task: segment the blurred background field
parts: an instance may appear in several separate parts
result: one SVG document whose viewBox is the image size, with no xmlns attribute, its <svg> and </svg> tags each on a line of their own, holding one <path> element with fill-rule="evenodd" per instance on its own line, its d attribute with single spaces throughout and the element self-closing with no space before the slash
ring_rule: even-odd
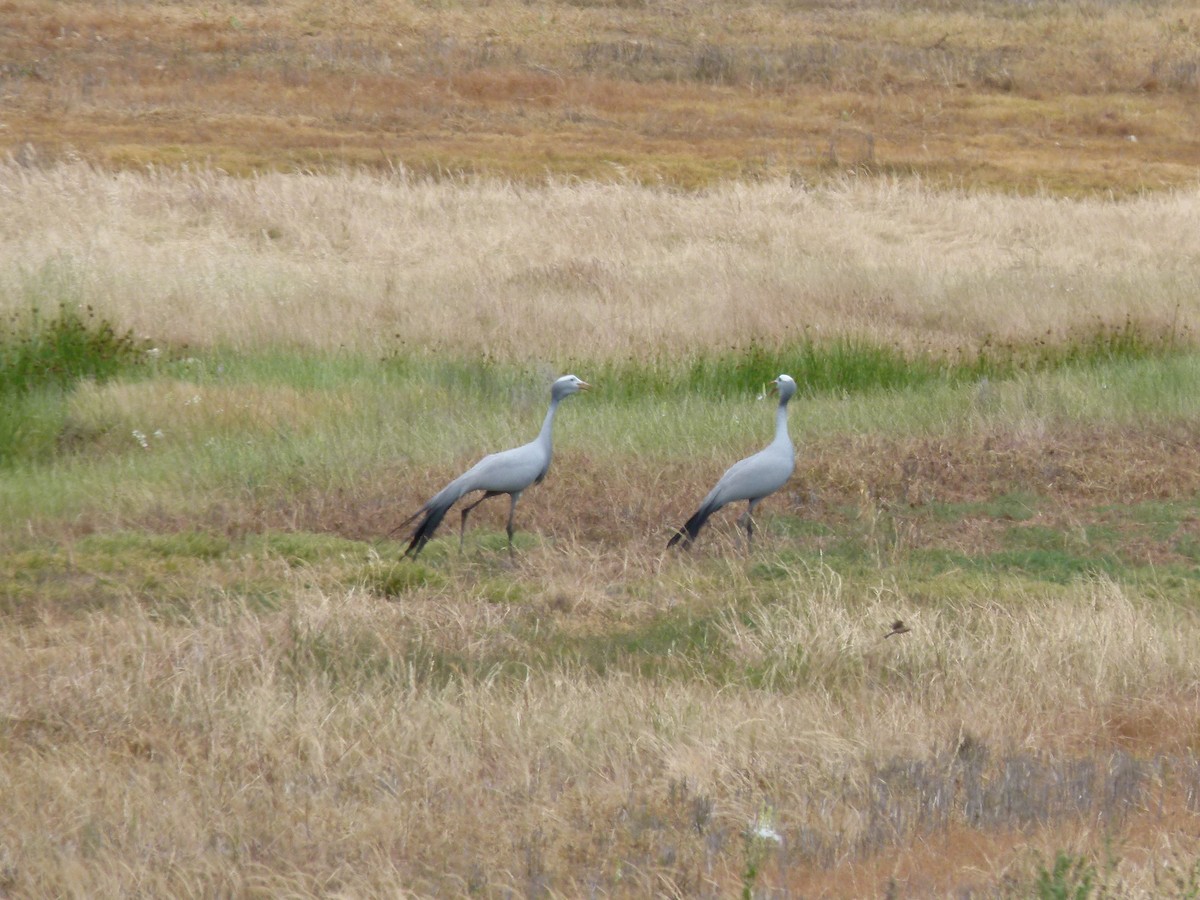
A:
<svg viewBox="0 0 1200 900">
<path fill-rule="evenodd" d="M 938 185 L 989 186 L 1007 190 L 1118 194 L 1192 183 L 1198 158 L 1196 94 L 1200 89 L 1200 20 L 1189 2 L 1019 2 L 960 0 L 930 4 L 890 0 L 686 4 L 672 0 L 535 2 L 193 3 L 7 2 L 0 40 L 0 88 L 5 96 L 0 144 L 28 159 L 76 158 L 119 167 L 190 163 L 237 172 L 346 164 L 434 175 L 474 173 L 537 181 L 549 175 L 694 187 L 734 178 L 789 177 L 803 183 L 847 173 L 916 175 Z"/>
</svg>

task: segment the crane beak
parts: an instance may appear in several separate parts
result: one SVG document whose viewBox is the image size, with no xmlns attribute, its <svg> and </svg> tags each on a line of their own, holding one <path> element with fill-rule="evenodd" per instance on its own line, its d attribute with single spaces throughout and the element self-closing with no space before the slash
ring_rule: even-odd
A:
<svg viewBox="0 0 1200 900">
<path fill-rule="evenodd" d="M 581 390 L 592 390 L 592 385 L 581 380 L 578 384 L 578 388 Z"/>
<path fill-rule="evenodd" d="M 779 386 L 778 379 L 770 381 L 770 393 L 779 393 Z"/>
</svg>

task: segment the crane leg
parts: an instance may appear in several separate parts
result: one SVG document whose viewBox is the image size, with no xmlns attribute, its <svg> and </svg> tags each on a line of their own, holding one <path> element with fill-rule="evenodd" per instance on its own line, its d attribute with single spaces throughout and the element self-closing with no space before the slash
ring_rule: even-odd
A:
<svg viewBox="0 0 1200 900">
<path fill-rule="evenodd" d="M 520 495 L 519 491 L 510 496 L 510 507 L 507 525 L 508 546 L 510 558 L 513 556 L 513 537 L 515 529 L 514 523 L 515 519 L 515 511 Z"/>
<path fill-rule="evenodd" d="M 461 513 L 460 538 L 460 552 L 463 548 L 465 539 L 465 529 L 469 513 L 480 504 L 491 497 L 498 496 L 501 492 L 485 491 L 485 493 L 477 500 L 464 508 Z"/>
<path fill-rule="evenodd" d="M 753 516 L 754 510 L 760 500 L 755 499 L 748 502 L 748 507 L 739 519 L 746 531 L 747 541 L 747 552 L 752 551 L 752 542 L 754 529 L 753 520 Z"/>
</svg>

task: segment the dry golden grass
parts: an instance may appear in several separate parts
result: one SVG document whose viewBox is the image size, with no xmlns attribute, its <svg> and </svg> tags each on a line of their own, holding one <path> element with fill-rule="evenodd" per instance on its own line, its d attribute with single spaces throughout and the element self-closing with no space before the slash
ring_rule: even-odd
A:
<svg viewBox="0 0 1200 900">
<path fill-rule="evenodd" d="M 451 182 L 361 172 L 233 178 L 213 172 L 109 172 L 81 163 L 44 167 L 13 162 L 0 169 L 0 277 L 5 315 L 35 302 L 91 303 L 109 320 L 204 358 L 142 381 L 83 386 L 72 396 L 68 422 L 87 450 L 13 477 L 83 479 L 98 498 L 59 516 L 39 511 L 3 537 L 0 654 L 0 891 L 29 896 L 507 896 L 731 896 L 746 888 L 807 896 L 1029 894 L 1034 873 L 1060 850 L 1120 861 L 1103 873 L 1116 897 L 1184 896 L 1197 859 L 1198 619 L 1188 591 L 1200 477 L 1195 424 L 1163 403 L 1159 422 L 1118 410 L 1087 420 L 1093 381 L 1023 376 L 993 387 L 990 414 L 975 395 L 948 427 L 895 434 L 883 423 L 826 435 L 837 404 L 819 397 L 797 402 L 795 432 L 803 447 L 795 484 L 766 504 L 759 553 L 744 558 L 723 515 L 691 557 L 661 553 L 666 534 L 728 462 L 728 447 L 680 427 L 681 413 L 655 418 L 655 445 L 643 452 L 620 405 L 572 399 L 551 479 L 522 500 L 516 561 L 499 549 L 503 501 L 479 509 L 465 555 L 433 545 L 419 564 L 398 564 L 387 531 L 488 441 L 541 416 L 544 386 L 512 388 L 503 410 L 464 423 L 451 389 L 414 380 L 404 406 L 363 389 L 310 389 L 268 368 L 272 349 L 411 354 L 418 366 L 483 354 L 548 376 L 575 359 L 622 362 L 843 333 L 930 353 L 971 352 L 992 339 L 1034 343 L 1125 320 L 1186 335 L 1196 330 L 1200 196 L 1190 189 L 1115 201 L 969 195 L 890 180 L 803 187 L 781 178 L 684 194 L 635 184 Z M 1024 490 L 1041 505 L 1021 527 L 1064 533 L 1067 549 L 1102 539 L 1084 526 L 1111 523 L 1128 580 L 1093 571 L 1058 582 L 968 565 L 999 547 L 1013 520 L 976 509 L 937 519 L 938 504 L 985 504 Z M 727 410 L 748 443 L 768 434 L 769 406 Z M 1148 501 L 1179 504 L 1168 537 L 1129 513 Z M 965 562 L 930 575 L 905 568 L 920 551 L 951 549 Z M 864 548 L 863 564 L 812 562 L 842 540 Z M 311 461 L 253 454 L 280 430 L 301 436 L 281 449 Z M 229 345 L 247 368 L 225 383 L 210 369 Z M 196 466 L 245 464 L 216 491 Z M 138 469 L 176 463 L 182 491 Z M 415 416 L 427 408 L 453 411 L 434 427 Z M 209 438 L 246 452 L 201 453 Z M 132 431 L 147 432 L 151 453 L 130 445 Z M 896 617 L 912 630 L 886 638 Z"/>
<path fill-rule="evenodd" d="M 732 641 L 736 659 L 794 687 L 748 690 L 702 671 L 655 681 L 617 670 L 601 676 L 565 658 L 525 674 L 460 678 L 439 668 L 439 651 L 465 661 L 515 655 L 531 636 L 528 609 L 420 589 L 391 604 L 357 588 L 325 593 L 297 574 L 276 610 L 252 610 L 230 598 L 195 599 L 184 617 L 136 597 L 86 617 L 3 631 L 5 821 L 6 888 L 21 894 L 387 894 L 400 885 L 418 895 L 504 894 L 731 895 L 745 882 L 746 829 L 758 822 L 789 835 L 789 848 L 762 847 L 761 887 L 857 897 L 897 880 L 907 896 L 938 896 L 967 884 L 994 885 L 1034 847 L 1098 846 L 1105 831 L 1122 835 L 1123 866 L 1161 872 L 1163 831 L 1191 815 L 1184 797 L 1198 775 L 1192 744 L 1155 744 L 1157 762 L 1111 753 L 1110 723 L 1188 716 L 1173 733 L 1194 733 L 1200 710 L 1180 693 L 1180 680 L 1193 678 L 1194 615 L 1133 604 L 1120 587 L 1100 580 L 1045 597 L 1015 595 L 1002 605 L 979 593 L 925 608 L 885 590 L 855 597 L 833 572 L 794 572 L 782 590 L 712 624 Z M 1070 790 L 1096 831 L 1070 830 L 1052 798 Z M 657 588 L 683 594 L 700 586 L 688 566 L 668 568 Z M 902 612 L 914 629 L 898 641 L 885 639 L 885 622 Z M 735 568 L 729 572 L 732 590 L 765 591 Z M 534 552 L 523 566 L 559 566 L 561 555 Z M 972 791 L 988 824 L 970 819 Z"/>
<path fill-rule="evenodd" d="M 291 346 L 328 350 L 343 347 L 377 353 L 424 350 L 538 363 L 551 373 L 576 361 L 669 355 L 848 333 L 910 352 L 975 352 L 983 342 L 1051 340 L 1130 318 L 1146 328 L 1186 334 L 1200 319 L 1194 234 L 1200 233 L 1200 195 L 1192 189 L 1119 201 L 983 196 L 937 192 L 913 182 L 853 182 L 808 190 L 783 181 L 727 185 L 691 194 L 637 186 L 559 183 L 534 189 L 489 181 L 449 184 L 398 176 L 269 174 L 242 180 L 215 173 L 109 173 L 80 164 L 41 169 L 10 163 L 0 167 L 0 271 L 4 312 L 35 299 L 85 301 L 121 326 L 174 345 Z"/>
<path fill-rule="evenodd" d="M 398 164 L 423 173 L 470 172 L 534 179 L 550 174 L 700 185 L 733 177 L 796 176 L 812 179 L 843 171 L 920 173 L 932 182 L 1077 193 L 1152 189 L 1195 182 L 1200 18 L 1187 0 L 1010 4 L 976 0 L 932 6 L 882 0 L 860 3 L 595 3 L 527 2 L 365 3 L 332 7 L 296 0 L 281 3 L 121 4 L 6 0 L 0 74 L 5 100 L 0 146 L 28 157 L 75 157 L 118 166 L 209 163 L 236 172 L 345 163 L 385 167 Z"/>
</svg>

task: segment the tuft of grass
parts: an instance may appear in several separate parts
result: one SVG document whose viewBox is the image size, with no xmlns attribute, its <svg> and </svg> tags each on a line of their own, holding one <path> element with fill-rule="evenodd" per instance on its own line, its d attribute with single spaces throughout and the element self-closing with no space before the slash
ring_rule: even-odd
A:
<svg viewBox="0 0 1200 900">
<path fill-rule="evenodd" d="M 389 599 L 395 599 L 420 588 L 430 587 L 435 588 L 445 586 L 446 578 L 436 570 L 419 561 L 401 561 L 389 563 L 373 564 L 364 569 L 362 579 L 365 586 L 374 593 Z"/>
<path fill-rule="evenodd" d="M 148 359 L 146 343 L 136 340 L 131 331 L 119 332 L 111 322 L 99 317 L 89 305 L 81 309 L 63 302 L 55 314 L 46 315 L 36 304 L 23 313 L 13 314 L 0 329 L 0 466 L 21 459 L 46 458 L 62 443 L 72 443 L 66 424 L 65 396 L 77 384 L 85 379 L 100 383 L 145 366 Z"/>
<path fill-rule="evenodd" d="M 1040 900 L 1085 900 L 1092 895 L 1096 873 L 1095 866 L 1084 857 L 1070 854 L 1060 850 L 1056 855 L 1051 868 L 1041 865 L 1033 886 L 1035 896 Z"/>
<path fill-rule="evenodd" d="M 54 314 L 48 315 L 35 305 L 22 314 L 13 314 L 0 329 L 0 395 L 9 398 L 47 389 L 66 390 L 80 380 L 87 379 L 103 382 L 144 364 L 148 360 L 146 342 L 137 340 L 131 331 L 119 332 L 112 323 L 98 316 L 90 305 L 80 309 L 63 302 Z"/>
</svg>

